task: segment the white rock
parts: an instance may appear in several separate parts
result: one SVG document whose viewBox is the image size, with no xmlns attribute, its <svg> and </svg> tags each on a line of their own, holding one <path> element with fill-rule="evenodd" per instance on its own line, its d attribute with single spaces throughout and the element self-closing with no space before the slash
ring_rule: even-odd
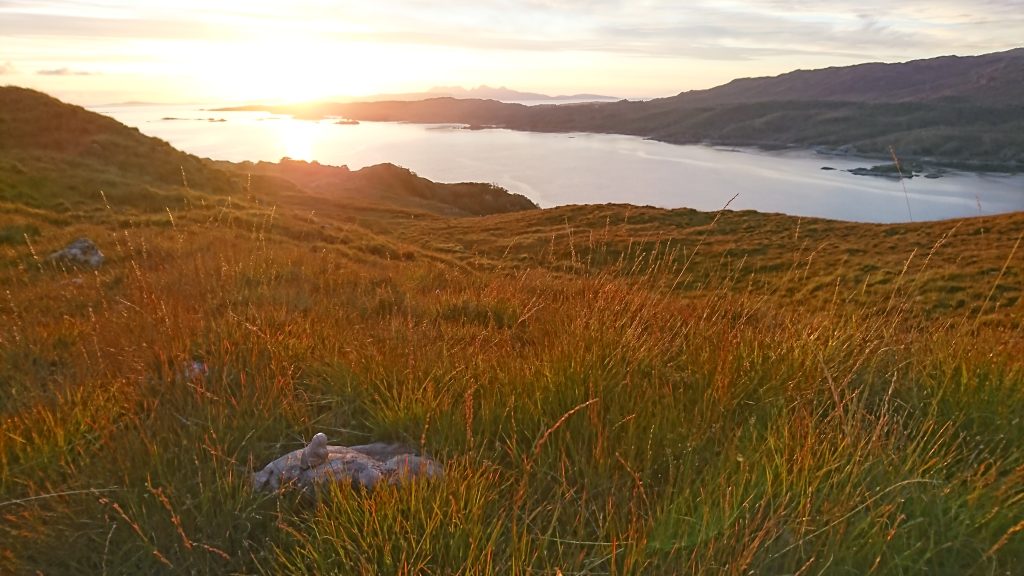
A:
<svg viewBox="0 0 1024 576">
<path fill-rule="evenodd" d="M 99 268 L 105 260 L 105 257 L 95 244 L 87 238 L 78 238 L 69 244 L 63 249 L 49 255 L 49 260 L 54 261 L 62 261 L 69 262 L 73 264 L 85 265 L 94 268 Z"/>
<path fill-rule="evenodd" d="M 306 448 L 291 452 L 271 462 L 252 477 L 254 490 L 276 491 L 288 488 L 297 488 L 307 492 L 330 482 L 346 484 L 358 488 L 372 488 L 383 482 L 394 485 L 421 478 L 438 478 L 443 476 L 443 468 L 435 461 L 427 457 L 415 455 L 410 449 L 399 444 L 374 443 L 369 445 L 349 447 L 328 445 L 326 434 L 317 433 Z"/>
<path fill-rule="evenodd" d="M 184 364 L 181 371 L 179 373 L 180 378 L 187 381 L 194 381 L 204 378 L 209 372 L 209 368 L 205 362 L 198 360 L 193 360 Z"/>
</svg>

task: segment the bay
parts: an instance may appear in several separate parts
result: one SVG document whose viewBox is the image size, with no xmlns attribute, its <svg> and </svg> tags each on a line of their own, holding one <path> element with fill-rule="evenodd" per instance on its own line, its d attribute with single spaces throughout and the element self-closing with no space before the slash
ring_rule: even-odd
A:
<svg viewBox="0 0 1024 576">
<path fill-rule="evenodd" d="M 667 144 L 624 135 L 516 132 L 502 129 L 468 130 L 460 126 L 370 122 L 342 125 L 333 120 L 310 121 L 260 112 L 213 112 L 201 106 L 101 106 L 93 109 L 198 156 L 234 161 L 277 161 L 284 157 L 358 168 L 387 162 L 403 166 L 427 178 L 441 182 L 479 181 L 493 183 L 531 198 L 542 207 L 575 204 L 624 203 L 672 208 L 753 210 L 850 221 L 883 223 L 933 220 L 1024 211 L 1024 176 L 952 172 L 939 179 L 916 178 L 903 180 L 849 174 L 846 170 L 880 163 L 870 159 L 821 155 L 807 150 L 767 151 Z"/>
</svg>

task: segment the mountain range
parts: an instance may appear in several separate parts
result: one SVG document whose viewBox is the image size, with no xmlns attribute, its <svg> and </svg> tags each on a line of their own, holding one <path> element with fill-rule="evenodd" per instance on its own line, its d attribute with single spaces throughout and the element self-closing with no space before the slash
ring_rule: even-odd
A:
<svg viewBox="0 0 1024 576">
<path fill-rule="evenodd" d="M 661 102 L 693 106 L 700 106 L 779 101 L 815 101 L 891 103 L 942 101 L 991 106 L 1024 106 L 1024 47 L 1009 51 L 970 57 L 948 56 L 893 64 L 871 63 L 814 70 L 799 70 L 772 77 L 738 79 L 712 89 L 683 92 Z"/>
</svg>

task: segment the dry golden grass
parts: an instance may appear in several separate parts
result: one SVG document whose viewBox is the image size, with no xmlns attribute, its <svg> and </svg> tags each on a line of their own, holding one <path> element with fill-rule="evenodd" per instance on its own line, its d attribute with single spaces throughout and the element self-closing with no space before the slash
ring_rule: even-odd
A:
<svg viewBox="0 0 1024 576">
<path fill-rule="evenodd" d="M 619 574 L 1014 573 L 1024 555 L 1019 519 L 1024 518 L 1024 390 L 1020 239 L 1024 215 L 904 226 L 857 225 L 748 213 L 709 214 L 630 207 L 577 207 L 485 218 L 449 219 L 383 207 L 319 200 L 267 195 L 258 201 L 214 199 L 159 213 L 112 207 L 58 216 L 7 205 L 2 213 L 27 236 L 0 246 L 0 573 Z M 363 493 L 338 492 L 317 502 L 252 494 L 248 473 L 322 430 L 335 444 L 397 439 L 421 446 L 448 464 L 442 482 Z M 46 254 L 82 234 L 95 239 L 110 259 L 99 271 L 64 269 L 43 261 Z M 208 374 L 190 378 L 184 367 L 194 359 L 208 364 Z"/>
</svg>

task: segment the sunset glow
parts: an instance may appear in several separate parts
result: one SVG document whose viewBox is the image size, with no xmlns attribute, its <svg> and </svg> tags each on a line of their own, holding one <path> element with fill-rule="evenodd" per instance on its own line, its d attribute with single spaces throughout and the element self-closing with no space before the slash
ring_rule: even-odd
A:
<svg viewBox="0 0 1024 576">
<path fill-rule="evenodd" d="M 879 0 L 811 2 L 786 3 L 785 11 L 777 0 L 752 0 L 684 3 L 663 1 L 482 2 L 454 1 L 440 5 L 416 0 L 383 0 L 375 3 L 302 0 L 285 4 L 267 1 L 178 2 L 136 1 L 8 0 L 0 3 L 0 83 L 30 86 L 85 104 L 124 100 L 203 101 L 301 100 L 390 92 L 419 91 L 438 85 L 504 85 L 518 89 L 557 94 L 588 92 L 634 98 L 670 95 L 689 89 L 711 87 L 737 77 L 779 74 L 793 69 L 852 64 L 865 61 L 899 61 L 948 54 L 977 54 L 1013 48 L 1024 36 L 1024 19 L 1018 0 L 970 2 L 963 0 L 884 2 Z"/>
<path fill-rule="evenodd" d="M 316 159 L 316 146 L 320 135 L 328 125 L 312 122 L 276 122 L 275 126 L 278 131 L 278 137 L 283 149 L 282 156 L 297 160 L 311 161 Z"/>
</svg>

